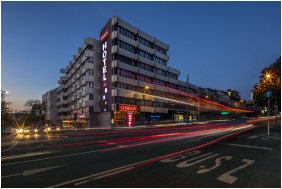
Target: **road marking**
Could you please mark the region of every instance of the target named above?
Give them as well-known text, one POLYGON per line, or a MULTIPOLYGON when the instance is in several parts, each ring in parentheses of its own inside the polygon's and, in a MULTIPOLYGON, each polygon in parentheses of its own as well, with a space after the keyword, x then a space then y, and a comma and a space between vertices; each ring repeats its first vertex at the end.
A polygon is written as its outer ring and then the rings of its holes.
POLYGON ((258 137, 259 136, 253 135, 246 138, 253 139, 258 137))
POLYGON ((17 164, 26 163, 37 161, 45 160, 50 159, 52 159, 64 157, 72 156, 85 154, 97 152, 100 152, 100 150, 96 150, 94 151, 84 152, 72 154, 65 155, 59 156, 50 157, 46 158, 31 160, 19 162, 10 163, 6 164, 1 164, 1 166, 5 166, 17 164))
MULTIPOLYGON (((86 178, 87 179, 89 180, 93 179, 93 177, 104 175, 103 176, 98 178, 102 178, 112 174, 118 172, 125 170, 126 170, 131 167, 135 165, 136 165, 150 161, 158 158, 163 157, 164 156, 159 156, 161 157, 154 158, 147 160, 139 162, 124 166, 116 168, 102 172, 87 176, 72 180, 62 183, 47 187, 49 188, 58 187, 76 182, 77 182, 81 183, 83 183, 78 181, 82 181, 86 183, 86 178), (85 181, 83 181, 84 179, 85 181), (108 174, 109 173, 111 174, 108 174)), ((75 183, 77 184, 79 183, 75 183)))
MULTIPOLYGON (((197 173, 205 173, 210 171, 220 166, 221 164, 221 159, 231 160, 232 158, 232 156, 224 156, 220 158, 218 158, 214 161, 216 162, 215 166, 212 167, 208 169, 203 169, 198 171, 197 173)), ((204 166, 199 166, 202 167, 206 167, 204 166)))
POLYGON ((264 140, 269 140, 269 138, 260 138, 264 140))
POLYGON ((263 147, 256 146, 244 145, 236 144, 228 143, 224 143, 227 145, 235 146, 244 147, 251 148, 260 149, 269 150, 273 150, 273 148, 263 147))
POLYGON ((13 145, 7 149, 2 151, 3 152, 7 151, 13 148, 17 145, 17 142, 13 143, 13 145))
POLYGON ((167 158, 160 160, 160 162, 164 163, 168 163, 180 160, 185 158, 188 157, 184 155, 186 155, 191 156, 199 153, 202 151, 196 150, 195 151, 191 151, 183 154, 183 155, 181 154, 167 158))
POLYGON ((48 152, 33 153, 27 153, 23 155, 14 156, 10 156, 1 158, 1 160, 3 160, 17 158, 30 156, 41 155, 41 154, 52 153, 50 152, 46 151, 48 152))
POLYGON ((1 177, 1 178, 5 178, 17 176, 19 175, 26 176, 33 174, 34 174, 46 171, 53 169, 54 169, 65 166, 66 165, 61 165, 63 166, 56 166, 44 168, 35 169, 29 170, 25 170, 21 173, 13 174, 14 175, 9 175, 1 177))
POLYGON ((256 161, 252 160, 244 159, 241 161, 246 163, 246 164, 236 168, 223 174, 216 179, 230 184, 232 184, 239 178, 229 175, 236 172, 254 163, 256 161))
POLYGON ((208 153, 201 156, 197 156, 199 157, 193 158, 191 159, 180 163, 176 165, 176 166, 180 168, 192 166, 193 165, 201 162, 214 157, 219 155, 220 154, 215 154, 202 159, 192 163, 187 164, 187 162, 191 161, 195 159, 197 159, 203 156, 206 156, 213 153, 208 153))

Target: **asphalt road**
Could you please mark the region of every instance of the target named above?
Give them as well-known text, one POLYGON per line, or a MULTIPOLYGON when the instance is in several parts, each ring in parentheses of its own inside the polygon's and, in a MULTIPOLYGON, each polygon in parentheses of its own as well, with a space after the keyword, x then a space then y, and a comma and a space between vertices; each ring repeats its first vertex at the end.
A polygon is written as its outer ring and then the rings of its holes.
MULTIPOLYGON (((14 138, 2 138, 1 177, 1 187, 11 187, 15 188, 28 187, 110 187, 114 188, 131 187, 233 187, 281 187, 281 159, 280 155, 281 127, 272 125, 270 137, 266 135, 266 120, 257 122, 242 120, 236 120, 231 122, 217 122, 205 125, 174 127, 168 127, 115 130, 101 130, 71 134, 52 135, 44 137, 14 138)), ((276 122, 272 119, 271 124, 276 122)))

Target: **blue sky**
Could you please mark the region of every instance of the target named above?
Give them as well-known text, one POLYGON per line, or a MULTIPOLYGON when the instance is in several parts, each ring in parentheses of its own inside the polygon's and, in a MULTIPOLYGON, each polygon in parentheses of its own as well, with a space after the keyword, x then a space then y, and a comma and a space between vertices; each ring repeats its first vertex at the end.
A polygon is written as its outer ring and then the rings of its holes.
POLYGON ((110 18, 115 15, 152 36, 169 45, 169 57, 168 66, 181 70, 180 79, 186 81, 186 73, 190 75, 190 82, 194 84, 198 82, 199 86, 222 90, 237 89, 245 100, 250 99, 250 91, 253 85, 259 82, 260 71, 274 62, 281 54, 281 5, 280 1, 272 2, 9 2, 1 1, 1 89, 9 91, 8 101, 13 102, 13 108, 21 110, 25 101, 29 99, 41 99, 42 94, 57 87, 60 74, 59 69, 66 67, 73 56, 83 44, 85 36, 97 39, 100 31, 110 18))

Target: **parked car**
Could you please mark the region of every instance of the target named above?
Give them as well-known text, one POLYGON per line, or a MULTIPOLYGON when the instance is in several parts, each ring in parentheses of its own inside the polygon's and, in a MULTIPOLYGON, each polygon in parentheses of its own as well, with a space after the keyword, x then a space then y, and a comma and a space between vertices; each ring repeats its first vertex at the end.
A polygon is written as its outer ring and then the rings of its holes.
POLYGON ((16 129, 14 128, 5 128, 4 131, 4 133, 11 134, 15 133, 16 131, 16 129))

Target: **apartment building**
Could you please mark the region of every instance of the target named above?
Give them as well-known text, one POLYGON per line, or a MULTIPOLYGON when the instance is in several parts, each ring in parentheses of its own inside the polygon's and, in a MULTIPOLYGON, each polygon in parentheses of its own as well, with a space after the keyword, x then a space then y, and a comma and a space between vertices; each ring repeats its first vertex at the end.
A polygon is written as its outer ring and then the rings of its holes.
POLYGON ((58 96, 56 106, 57 104, 58 110, 57 111, 58 119, 64 127, 72 127, 75 125, 78 127, 85 127, 98 126, 99 124, 99 79, 100 74, 99 65, 99 41, 91 38, 85 38, 82 47, 78 48, 77 54, 73 56, 73 60, 69 61, 69 65, 65 68, 59 70, 63 75, 58 82, 60 85, 57 90, 58 96))
POLYGON ((57 101, 58 97, 57 88, 52 90, 51 90, 42 95, 42 102, 45 106, 46 115, 45 116, 45 120, 46 120, 53 124, 59 124, 57 117, 57 101))

